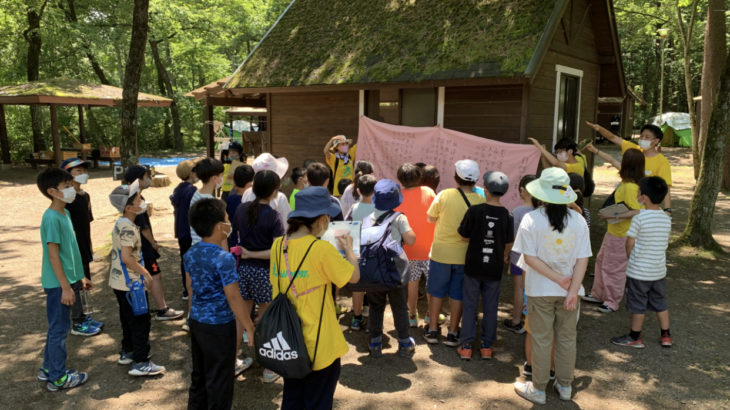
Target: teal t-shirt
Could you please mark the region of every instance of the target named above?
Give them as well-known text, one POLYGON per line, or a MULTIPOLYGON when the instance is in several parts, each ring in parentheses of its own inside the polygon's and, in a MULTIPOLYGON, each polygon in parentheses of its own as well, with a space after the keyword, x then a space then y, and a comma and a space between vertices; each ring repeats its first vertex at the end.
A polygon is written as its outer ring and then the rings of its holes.
POLYGON ((44 212, 40 227, 43 252, 41 284, 45 288, 58 288, 60 285, 50 262, 49 255, 48 243, 55 243, 59 244, 59 254, 63 270, 70 285, 84 278, 84 273, 81 256, 72 223, 70 217, 69 211, 65 209, 63 215, 56 211, 49 208, 44 212))

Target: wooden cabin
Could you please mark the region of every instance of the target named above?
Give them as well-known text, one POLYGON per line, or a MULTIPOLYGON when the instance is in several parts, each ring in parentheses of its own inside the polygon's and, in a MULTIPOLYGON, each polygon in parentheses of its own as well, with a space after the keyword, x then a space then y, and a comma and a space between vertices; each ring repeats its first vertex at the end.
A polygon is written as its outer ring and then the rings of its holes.
MULTIPOLYGON (((267 107, 269 144, 274 155, 287 157, 292 165, 308 158, 321 160, 323 144, 336 133, 356 138, 360 114, 388 123, 415 126, 440 126, 496 140, 526 143, 529 135, 550 146, 563 136, 580 139, 594 135, 583 120, 596 121, 599 98, 623 103, 627 96, 612 0, 505 0, 501 1, 453 0, 380 0, 360 1, 294 0, 233 75, 190 93, 208 105, 205 112, 212 116, 212 105, 256 106, 267 107)), ((625 107, 621 115, 629 121, 625 107)))

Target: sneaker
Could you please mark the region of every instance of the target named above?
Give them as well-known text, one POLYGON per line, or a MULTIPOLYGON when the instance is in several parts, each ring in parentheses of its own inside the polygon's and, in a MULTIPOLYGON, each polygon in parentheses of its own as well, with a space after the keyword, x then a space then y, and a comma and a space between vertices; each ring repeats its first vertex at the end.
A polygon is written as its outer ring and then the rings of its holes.
POLYGON ((101 322, 94 320, 89 316, 87 316, 85 323, 91 326, 95 327, 99 329, 102 329, 104 326, 103 322, 101 322))
POLYGON ((525 399, 534 403, 541 404, 546 404, 546 395, 545 391, 536 390, 532 383, 528 381, 524 383, 518 382, 514 383, 514 389, 517 394, 525 399))
POLYGON ((183 291, 181 297, 182 300, 187 301, 189 297, 187 293, 187 291, 183 291))
POLYGON ((409 314, 409 326, 412 328, 417 328, 418 326, 418 315, 417 313, 415 314, 409 314))
POLYGON ((602 301, 596 298, 590 294, 582 296, 581 295, 581 299, 584 301, 592 303, 602 303, 602 301))
POLYGON ((363 306, 362 311, 362 316, 365 317, 369 317, 369 306, 363 306))
POLYGON ((362 318, 359 319, 355 317, 353 317, 350 327, 351 330, 355 330, 356 331, 361 329, 364 323, 364 319, 362 318))
MULTIPOLYGON (((37 379, 39 381, 49 381, 49 374, 47 369, 41 368, 38 370, 37 379)), ((74 369, 67 369, 66 373, 69 374, 76 373, 78 372, 74 369)))
POLYGON ((84 383, 88 380, 88 374, 83 372, 77 372, 71 373, 67 371, 65 375, 59 379, 55 381, 48 381, 46 385, 48 391, 55 392, 64 389, 68 389, 76 387, 84 383))
POLYGON ((555 372, 552 368, 550 371, 550 374, 549 379, 551 380, 555 380, 556 376, 555 377, 555 372))
POLYGON ((251 367, 254 361, 252 357, 247 357, 243 359, 240 359, 236 358, 235 367, 235 371, 234 375, 237 376, 246 370, 251 367))
POLYGON ((572 390, 571 386, 564 386, 560 385, 556 380, 553 385, 556 392, 558 392, 560 399, 566 401, 570 401, 571 399, 572 394, 572 390))
POLYGON ((93 336, 98 334, 102 331, 99 328, 91 326, 85 322, 72 325, 71 334, 81 336, 93 336))
POLYGON ((532 366, 527 364, 527 362, 525 362, 523 366, 523 375, 526 376, 531 376, 532 374, 532 366))
POLYGON ((672 345, 672 339, 671 335, 666 335, 661 337, 661 346, 665 348, 670 348, 672 345))
POLYGON ((480 355, 482 360, 491 360, 493 356, 493 351, 490 347, 486 347, 483 343, 480 348, 480 355))
POLYGON ((472 357, 472 348, 471 344, 463 343, 457 349, 457 353, 462 361, 463 360, 469 361, 472 357))
POLYGON ((459 346, 460 343, 458 337, 458 333, 450 332, 448 332, 447 337, 443 342, 446 345, 451 347, 455 347, 459 346))
POLYGON ((189 323, 189 319, 186 319, 182 326, 182 330, 189 333, 190 332, 189 323))
POLYGON ((158 310, 155 316, 157 320, 162 321, 169 320, 173 320, 181 318, 184 314, 184 311, 180 310, 176 310, 169 307, 161 310, 158 310))
POLYGON ((611 343, 616 345, 630 347, 640 349, 646 348, 640 336, 638 339, 634 340, 628 335, 624 335, 622 336, 614 337, 610 339, 611 343))
POLYGON ((603 313, 609 313, 616 312, 616 310, 610 307, 605 304, 601 304, 597 309, 599 311, 603 313))
POLYGON ((437 344, 439 340, 440 333, 438 329, 437 330, 433 330, 427 329, 423 336, 425 341, 430 344, 437 344))
POLYGON ((513 323, 511 319, 505 319, 503 323, 506 328, 512 332, 516 334, 524 334, 526 331, 521 322, 515 325, 513 323))
POLYGON ((264 369, 262 377, 264 383, 272 383, 276 381, 276 380, 280 378, 280 375, 268 369, 264 369))
POLYGON ((369 342, 369 347, 370 357, 375 358, 381 358, 382 356, 382 342, 371 342, 370 344, 369 342))
POLYGON ((150 361, 145 362, 133 363, 128 373, 128 374, 132 376, 152 376, 164 373, 166 370, 164 366, 157 365, 150 361))
MULTIPOLYGON (((133 353, 131 352, 120 352, 120 357, 117 362, 118 364, 123 365, 127 365, 133 363, 133 353)), ((148 361, 152 356, 152 353, 148 353, 147 357, 148 361)))
POLYGON ((412 357, 415 353, 415 340, 411 337, 409 337, 409 341, 406 343, 399 343, 398 353, 397 351, 398 356, 404 358, 408 358, 412 357))

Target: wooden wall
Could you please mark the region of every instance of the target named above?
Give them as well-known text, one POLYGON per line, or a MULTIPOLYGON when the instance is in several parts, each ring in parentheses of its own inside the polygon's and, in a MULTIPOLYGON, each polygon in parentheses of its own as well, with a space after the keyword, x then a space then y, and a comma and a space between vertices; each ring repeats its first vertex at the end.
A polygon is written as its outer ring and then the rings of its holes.
POLYGON ((499 86, 445 87, 444 116, 444 127, 487 138, 501 141, 519 143, 520 139, 520 129, 522 90, 522 85, 499 86))
POLYGON ((579 119, 578 137, 582 139, 592 136, 594 132, 585 124, 586 120, 595 122, 598 93, 600 82, 600 67, 593 28, 590 17, 586 0, 573 0, 568 7, 560 25, 553 38, 549 49, 530 87, 530 98, 528 108, 528 136, 533 137, 551 147, 552 142, 555 102, 556 72, 555 68, 558 64, 583 71, 581 90, 581 103, 579 119))
POLYGON ((270 128, 272 143, 272 153, 277 157, 283 156, 287 158, 290 164, 290 169, 300 166, 305 159, 312 159, 324 162, 322 151, 325 144, 332 136, 343 134, 350 138, 356 139, 358 130, 358 91, 338 91, 336 92, 316 92, 271 94, 270 128))

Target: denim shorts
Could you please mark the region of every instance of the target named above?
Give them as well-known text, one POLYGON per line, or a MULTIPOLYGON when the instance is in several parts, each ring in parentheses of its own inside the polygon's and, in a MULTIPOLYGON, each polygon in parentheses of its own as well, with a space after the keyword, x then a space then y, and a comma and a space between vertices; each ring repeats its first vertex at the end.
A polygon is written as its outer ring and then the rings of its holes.
POLYGON ((444 298, 448 296, 452 299, 460 302, 463 298, 464 264, 445 264, 430 260, 426 287, 427 293, 438 298, 444 298))

